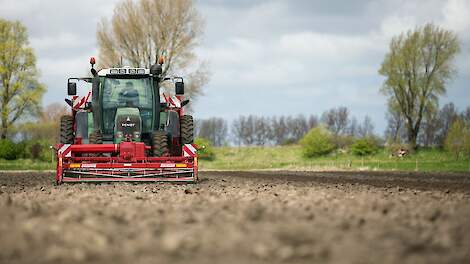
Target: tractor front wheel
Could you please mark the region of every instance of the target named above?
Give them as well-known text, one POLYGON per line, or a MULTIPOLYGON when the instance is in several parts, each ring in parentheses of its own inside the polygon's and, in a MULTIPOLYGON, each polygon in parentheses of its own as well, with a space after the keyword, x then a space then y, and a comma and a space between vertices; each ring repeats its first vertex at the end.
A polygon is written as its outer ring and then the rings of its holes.
POLYGON ((73 117, 68 115, 65 115, 60 118, 60 143, 65 144, 73 144, 74 142, 73 120, 73 117))
POLYGON ((181 136, 182 144, 192 144, 194 140, 194 130, 193 117, 189 115, 183 115, 180 122, 181 122, 181 136))
POLYGON ((153 156, 156 157, 161 157, 168 156, 169 154, 169 150, 168 139, 167 134, 163 131, 157 131, 153 133, 152 138, 152 144, 153 156))

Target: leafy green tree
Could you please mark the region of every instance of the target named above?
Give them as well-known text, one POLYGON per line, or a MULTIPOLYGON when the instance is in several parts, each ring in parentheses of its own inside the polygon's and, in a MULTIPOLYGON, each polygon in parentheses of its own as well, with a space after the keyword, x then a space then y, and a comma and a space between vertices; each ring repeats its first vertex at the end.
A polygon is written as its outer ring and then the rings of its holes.
POLYGON ((390 45, 390 49, 383 62, 379 71, 380 74, 387 77, 381 90, 388 98, 391 111, 400 113, 404 117, 407 134, 408 142, 415 150, 417 137, 421 126, 425 109, 437 109, 438 97, 446 93, 446 83, 451 80, 455 71, 453 61, 456 55, 460 50, 460 45, 456 34, 451 31, 446 30, 432 24, 426 24, 425 26, 416 28, 393 38, 390 45))
POLYGON ((376 140, 374 138, 370 137, 365 137, 367 138, 362 138, 355 141, 351 146, 351 152, 355 155, 361 156, 365 156, 370 155, 376 153, 378 149, 378 145, 376 140))
POLYGON ((33 114, 38 112, 43 93, 45 92, 45 87, 38 82, 38 72, 36 69, 36 59, 33 50, 29 47, 26 29, 20 22, 12 22, 4 19, 0 19, 0 107, 1 111, 0 116, 0 138, 5 140, 12 125, 22 117, 28 114, 33 114))
POLYGON ((336 148, 333 142, 333 138, 330 132, 326 129, 322 127, 317 127, 312 129, 300 140, 300 144, 301 144, 303 148, 303 152, 306 157, 315 157, 325 155, 330 153, 336 148))
POLYGON ((460 156, 466 149, 470 143, 466 142, 470 137, 469 135, 470 133, 464 122, 461 118, 456 118, 451 127, 444 142, 444 146, 446 150, 454 155, 457 160, 460 156))

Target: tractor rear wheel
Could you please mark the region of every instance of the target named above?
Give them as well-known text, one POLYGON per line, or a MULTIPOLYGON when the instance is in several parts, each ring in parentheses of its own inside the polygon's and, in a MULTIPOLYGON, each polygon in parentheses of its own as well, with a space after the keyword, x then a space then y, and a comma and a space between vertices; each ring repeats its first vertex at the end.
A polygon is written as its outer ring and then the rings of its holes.
POLYGON ((168 138, 166 132, 162 131, 157 131, 153 133, 152 138, 152 144, 153 156, 156 157, 162 157, 167 156, 169 155, 169 151, 168 138))
POLYGON ((194 140, 194 126, 193 117, 189 115, 183 115, 180 122, 181 122, 181 136, 182 144, 192 144, 194 140))
POLYGON ((68 115, 65 115, 60 118, 60 143, 65 144, 73 144, 74 140, 73 121, 73 117, 68 115))
POLYGON ((102 135, 100 131, 99 130, 95 130, 91 133, 90 134, 89 139, 89 143, 92 144, 102 144, 103 142, 102 135))

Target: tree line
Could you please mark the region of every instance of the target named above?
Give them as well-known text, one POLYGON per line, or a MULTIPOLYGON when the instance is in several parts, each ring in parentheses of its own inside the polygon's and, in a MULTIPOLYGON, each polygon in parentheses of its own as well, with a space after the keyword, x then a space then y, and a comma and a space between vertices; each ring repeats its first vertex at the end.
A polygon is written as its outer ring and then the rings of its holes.
POLYGON ((332 108, 319 116, 312 114, 308 116, 303 115, 291 116, 275 116, 269 117, 253 115, 241 116, 230 122, 221 118, 214 117, 206 119, 196 120, 195 135, 208 140, 215 146, 220 146, 232 144, 240 146, 255 146, 278 145, 296 143, 310 130, 320 125, 324 126, 336 136, 363 137, 370 136, 374 136, 374 125, 370 117, 366 116, 360 123, 356 117, 351 116, 350 111, 347 107, 332 108))
MULTIPOLYGON (((195 136, 209 140, 213 146, 235 145, 242 146, 259 146, 280 145, 296 143, 310 130, 318 126, 324 126, 336 139, 338 145, 347 145, 353 138, 361 138, 374 137, 384 144, 404 144, 409 141, 405 124, 406 120, 401 115, 394 115, 394 112, 388 112, 386 116, 387 120, 387 126, 382 136, 374 131, 375 126, 371 118, 367 115, 360 121, 350 114, 350 110, 343 106, 326 110, 319 116, 312 114, 308 116, 303 115, 291 116, 277 116, 269 117, 253 115, 240 116, 230 122, 222 118, 215 117, 211 118, 196 120, 195 136)), ((460 112, 453 103, 447 103, 438 111, 426 113, 426 117, 423 122, 422 127, 417 137, 417 145, 424 147, 443 147, 452 124, 458 120, 462 120, 470 128, 470 106, 460 112)))

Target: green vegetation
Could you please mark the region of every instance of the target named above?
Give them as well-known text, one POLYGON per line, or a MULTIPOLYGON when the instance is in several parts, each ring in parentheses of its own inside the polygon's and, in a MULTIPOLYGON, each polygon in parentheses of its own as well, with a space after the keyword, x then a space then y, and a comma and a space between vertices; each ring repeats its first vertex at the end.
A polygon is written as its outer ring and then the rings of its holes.
POLYGON ((0 94, 2 99, 0 101, 0 138, 5 139, 7 138, 12 128, 21 118, 29 115, 34 116, 38 113, 42 96, 45 92, 45 88, 38 80, 39 74, 36 68, 36 58, 33 50, 29 45, 26 27, 17 21, 10 21, 0 18, 0 94))
POLYGON ((318 127, 311 130, 300 140, 300 144, 302 145, 303 149, 303 153, 305 157, 316 157, 328 154, 334 150, 335 146, 332 141, 332 137, 329 131, 322 127, 318 127))
POLYGON ((39 171, 44 170, 55 170, 55 160, 53 164, 50 160, 49 162, 36 160, 27 159, 7 160, 0 159, 0 171, 17 170, 35 170, 39 171))
MULTIPOLYGON (((303 155, 303 148, 299 145, 291 145, 287 146, 263 147, 213 147, 211 151, 215 158, 210 160, 204 159, 200 160, 200 169, 213 170, 274 170, 278 169, 283 170, 333 170, 337 169, 344 170, 366 169, 373 170, 388 170, 417 171, 454 172, 468 172, 470 168, 470 161, 468 157, 457 160, 452 154, 436 149, 422 149, 409 156, 402 158, 390 157, 389 151, 383 148, 379 148, 374 154, 367 156, 358 156, 353 154, 337 151, 325 156, 313 158, 308 158, 303 155)), ((55 170, 55 164, 48 160, 43 161, 27 159, 9 160, 0 159, 0 170, 55 170)))
POLYGON ((209 140, 202 138, 196 138, 194 142, 199 148, 198 153, 199 158, 203 160, 214 160, 215 158, 215 153, 212 144, 209 140))
POLYGON ((367 156, 376 153, 378 150, 378 145, 375 139, 371 137, 367 137, 369 138, 364 138, 356 140, 351 146, 351 151, 354 155, 361 156, 367 156))
POLYGON ((200 165, 202 169, 216 170, 243 170, 274 169, 297 170, 332 169, 358 169, 385 170, 424 171, 459 172, 464 172, 469 171, 470 161, 466 159, 457 160, 450 154, 437 149, 422 149, 409 156, 402 158, 390 157, 390 152, 382 148, 378 150, 375 154, 368 156, 358 156, 353 154, 336 152, 328 155, 314 158, 308 158, 304 156, 302 147, 298 145, 292 145, 288 146, 264 147, 245 147, 241 148, 231 147, 226 147, 214 148, 216 159, 209 161, 201 161, 200 165))
POLYGON ((379 70, 380 74, 386 78, 381 92, 388 97, 389 110, 399 114, 405 118, 404 126, 406 127, 408 142, 413 149, 417 149, 417 141, 425 114, 437 109, 439 97, 446 93, 446 85, 455 75, 454 59, 460 50, 460 44, 456 33, 432 24, 426 24, 425 26, 415 28, 392 38, 390 45, 390 50, 387 54, 379 70))
POLYGON ((470 156, 470 132, 461 118, 457 118, 453 123, 449 131, 444 144, 445 149, 449 152, 453 154, 456 159, 459 159, 461 155, 470 156))

